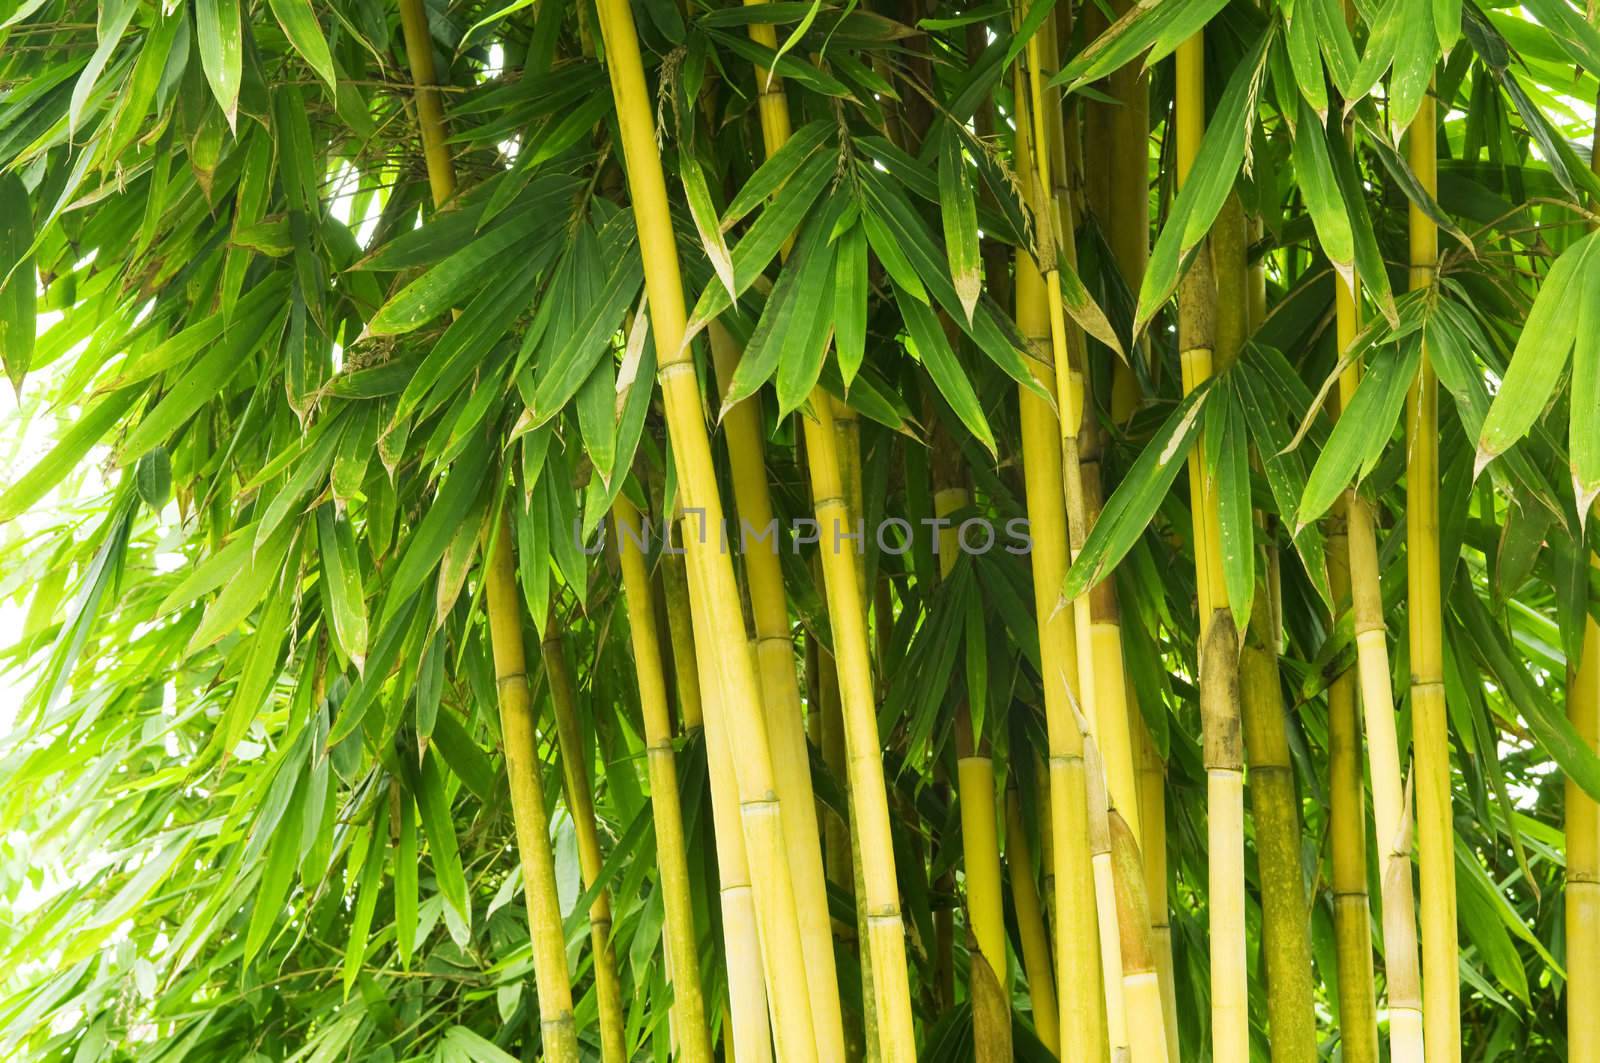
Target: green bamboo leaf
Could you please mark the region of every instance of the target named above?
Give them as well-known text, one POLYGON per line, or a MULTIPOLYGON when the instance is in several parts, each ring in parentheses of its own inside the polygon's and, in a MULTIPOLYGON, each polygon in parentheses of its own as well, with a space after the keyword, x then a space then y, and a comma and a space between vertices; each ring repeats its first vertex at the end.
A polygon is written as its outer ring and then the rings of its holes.
POLYGON ((680 154, 680 175, 691 216, 704 248, 716 274, 723 284, 731 298, 737 298, 737 292, 732 257, 723 235, 703 169, 693 151, 686 147, 680 154))
POLYGON ((418 855, 416 813, 411 793, 397 787, 400 820, 394 877, 394 895, 396 942, 403 969, 409 969, 416 942, 418 919, 418 855))
MULTIPOLYGON (((350 992, 361 970, 368 948, 370 932, 386 863, 388 834, 388 803, 382 799, 374 802, 374 822, 362 829, 368 833, 370 840, 365 848, 364 859, 359 866, 351 866, 347 872, 348 879, 357 882, 356 900, 341 965, 341 981, 344 999, 348 1000, 350 992)), ((352 845, 352 865, 355 854, 360 847, 352 845)))
POLYGON ((1230 373, 1219 385, 1220 392, 1208 405, 1205 421, 1208 463, 1213 469, 1217 491, 1222 555, 1227 600, 1238 630, 1247 630, 1255 592, 1254 510, 1251 503, 1249 449, 1245 416, 1230 373))
POLYGON ((1242 164, 1253 121, 1254 103, 1272 34, 1270 30, 1259 38, 1252 51, 1233 73, 1213 115, 1191 171, 1191 178, 1182 188, 1170 216, 1158 236, 1139 294, 1134 332, 1137 336, 1178 285, 1181 265, 1193 248, 1206 237, 1230 190, 1242 164))
POLYGON ((1329 109, 1329 101, 1316 19, 1310 8, 1318 0, 1304 0, 1288 23, 1286 35, 1286 49, 1299 92, 1320 120, 1325 122, 1329 109))
POLYGON ((470 1063, 517 1063, 516 1058, 465 1026, 455 1025, 446 1031, 442 1044, 453 1050, 470 1063))
POLYGON ((1475 478, 1487 464, 1523 437, 1544 409, 1566 364, 1576 336, 1580 302, 1575 296, 1589 287, 1588 271, 1600 271, 1594 264, 1595 234, 1590 234, 1572 244, 1554 263, 1539 290, 1523 327, 1506 373, 1480 430, 1474 467, 1475 478))
POLYGON ((837 241, 834 299, 835 348, 844 385, 847 391, 862 363, 865 352, 869 289, 867 240, 864 224, 859 220, 847 228, 837 241))
POLYGON ((508 218, 506 223, 484 232, 464 247, 445 258, 391 297, 366 325, 371 335, 398 335, 414 330, 461 302, 467 293, 483 286, 498 273, 495 266, 511 249, 533 236, 533 220, 520 215, 515 220, 508 218))
POLYGON ((1600 493, 1600 416, 1593 415, 1600 410, 1600 269, 1592 265, 1583 272, 1577 294, 1578 314, 1576 323, 1569 408, 1569 460, 1580 524, 1585 522, 1595 499, 1600 493))
POLYGON ((256 541, 258 550, 289 517, 301 515, 301 511, 297 509, 314 490, 320 492, 348 422, 343 416, 317 424, 313 441, 298 455, 294 468, 288 479, 267 504, 257 528, 256 541))
MULTIPOLYGON (((1395 0, 1395 16, 1399 21, 1399 31, 1396 37, 1392 74, 1389 87, 1389 116, 1392 130, 1397 138, 1410 126, 1432 81, 1434 66, 1439 54, 1439 41, 1432 14, 1432 0, 1395 0)), ((1456 21, 1459 28, 1459 7, 1456 21)))
POLYGON ((981 266, 975 197, 970 174, 966 166, 959 135, 951 128, 942 136, 939 158, 939 188, 940 210, 952 281, 966 318, 970 322, 982 288, 981 266))
MULTIPOLYGON (((297 867, 301 840, 301 811, 305 798, 305 786, 293 785, 287 805, 272 835, 263 863, 243 947, 243 962, 248 966, 266 942, 268 936, 282 914, 297 867)), ((287 771, 294 762, 290 761, 281 770, 287 771)))
POLYGON ((406 543, 397 563, 388 575, 384 616, 385 624, 423 583, 440 562, 456 527, 463 521, 486 482, 484 475, 488 448, 486 442, 479 442, 465 452, 450 468, 426 513, 406 543))
POLYGON ((318 542, 322 565, 324 591, 331 606, 332 629, 346 656, 361 670, 364 665, 368 636, 368 624, 360 562, 351 525, 347 518, 336 512, 333 504, 324 504, 317 509, 318 542))
POLYGON ((1353 153, 1344 136, 1342 122, 1334 122, 1326 127, 1331 162, 1351 227, 1352 232, 1355 267, 1369 296, 1391 325, 1398 324, 1398 314, 1386 264, 1378 245, 1367 203, 1367 194, 1356 171, 1353 153))
POLYGON ((1294 518, 1295 531, 1321 517, 1352 482, 1358 483, 1371 471, 1387 445, 1420 362, 1422 345, 1419 337, 1412 333, 1396 344, 1387 345, 1375 352, 1348 408, 1341 413, 1310 474, 1294 518))
POLYGON ((97 31, 98 45, 75 82, 68 109, 68 133, 75 132, 85 107, 109 61, 139 6, 136 0, 114 0, 99 12, 97 31))
POLYGON ((275 535, 249 552, 229 557, 239 559, 239 569, 221 586, 221 593, 207 608, 188 645, 187 653, 191 654, 214 643, 243 622, 276 583, 291 555, 291 548, 298 539, 298 527, 292 523, 281 527, 275 535))
POLYGON ((795 286, 794 309, 783 335, 776 376, 776 388, 781 419, 807 401, 817 384, 833 332, 833 309, 836 273, 834 247, 828 243, 819 226, 817 245, 804 264, 795 286))
POLYGON ((1070 602, 1105 579, 1132 547, 1151 520, 1183 466, 1201 426, 1208 399, 1215 387, 1208 383, 1191 391, 1177 406, 1142 450, 1130 471, 1111 496, 1064 579, 1061 601, 1070 602))
POLYGON ((930 308, 896 286, 895 294, 909 333, 911 353, 926 367, 936 386, 964 425, 994 456, 998 453, 995 439, 965 370, 960 363, 936 316, 930 308))
POLYGON ((328 45, 309 0, 269 0, 269 6, 291 44, 326 84, 331 94, 337 91, 334 63, 328 45))
POLYGON ((454 824, 444 778, 437 756, 430 752, 423 756, 420 767, 416 794, 423 830, 429 843, 433 869, 445 906, 447 927, 459 946, 470 941, 471 907, 454 824))
POLYGON ((1312 20, 1310 28, 1317 38, 1332 81, 1348 105, 1361 97, 1355 95, 1360 59, 1348 24, 1339 0, 1303 0, 1304 6, 1297 5, 1297 11, 1312 20))
POLYGON ((1300 107, 1300 119, 1295 129, 1292 156, 1298 185, 1312 219, 1321 246, 1347 290, 1354 292, 1355 241, 1349 215, 1333 166, 1324 132, 1324 124, 1302 99, 1300 107))
MULTIPOLYGON (((1144 65, 1148 69, 1172 52, 1178 43, 1199 31, 1226 5, 1224 0, 1162 0, 1136 4, 1087 46, 1057 75, 1051 79, 1051 84, 1067 84, 1069 92, 1076 91, 1118 69, 1149 49, 1144 65)), ((1035 6, 1048 8, 1048 4, 1040 3, 1035 6)))
POLYGON ((227 120, 230 130, 236 130, 237 109, 242 77, 243 35, 239 0, 195 0, 195 17, 197 37, 204 73, 213 93, 227 120))
POLYGON ((32 214, 25 187, 17 173, 0 174, 0 365, 19 394, 25 376, 32 363, 36 342, 37 275, 31 250, 34 240, 32 214))

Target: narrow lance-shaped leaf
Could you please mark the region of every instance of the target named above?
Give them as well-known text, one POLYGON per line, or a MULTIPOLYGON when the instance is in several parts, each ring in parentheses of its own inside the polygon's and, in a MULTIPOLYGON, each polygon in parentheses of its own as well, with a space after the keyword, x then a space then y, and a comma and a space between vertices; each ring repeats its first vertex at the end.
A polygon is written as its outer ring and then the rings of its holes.
POLYGON ((1213 389, 1209 383, 1195 389, 1179 403, 1142 451, 1122 483, 1115 489, 1064 579, 1062 600, 1068 603, 1092 588, 1111 573, 1146 528, 1183 466, 1201 425, 1207 399, 1213 389))
POLYGON ((959 135, 954 129, 946 129, 941 141, 939 160, 940 211, 952 280, 966 318, 970 322, 981 291, 982 281, 975 197, 970 173, 966 167, 959 135))
POLYGON ((1525 322, 1505 376, 1484 421, 1477 443, 1474 474, 1479 474, 1487 464, 1525 435, 1548 401, 1573 347, 1582 301, 1574 296, 1589 289, 1588 272, 1600 272, 1594 265, 1595 233, 1572 244, 1554 263, 1544 281, 1525 322))
POLYGON ((1600 494, 1600 269, 1591 263, 1583 272, 1578 285, 1578 310, 1572 368, 1569 420, 1569 459, 1580 526, 1585 523, 1596 496, 1600 494))
POLYGON ((236 0, 196 0, 195 13, 197 36, 204 73, 231 129, 236 128, 237 108, 242 76, 243 47, 240 2, 236 0))
POLYGON ((0 364, 18 392, 31 363, 36 341, 37 278, 31 249, 34 239, 31 209, 24 184, 17 173, 0 173, 0 364))
POLYGON ((327 85, 331 94, 336 90, 335 70, 328 44, 309 0, 269 0, 270 7, 290 43, 327 85))
POLYGON ((1155 245, 1140 289, 1134 330, 1137 335, 1176 288, 1183 260, 1205 237, 1227 197, 1242 164, 1253 121, 1254 104, 1266 54, 1274 32, 1265 32, 1242 63, 1235 69, 1213 115, 1191 171, 1190 180, 1185 183, 1155 245))

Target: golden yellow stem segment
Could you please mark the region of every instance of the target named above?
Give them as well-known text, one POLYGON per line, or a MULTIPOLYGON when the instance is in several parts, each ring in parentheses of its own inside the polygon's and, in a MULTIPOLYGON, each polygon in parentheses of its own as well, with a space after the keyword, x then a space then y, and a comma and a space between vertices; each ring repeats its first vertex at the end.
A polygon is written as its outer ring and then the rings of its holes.
MULTIPOLYGON (((777 789, 784 811, 785 852, 790 863, 819 1055, 826 1059, 839 1058, 845 1050, 821 841, 796 674, 793 642, 765 465, 759 403, 746 400, 729 409, 722 418, 740 527, 751 526, 751 547, 742 554, 756 637, 757 661, 777 789)), ((736 343, 723 325, 713 322, 707 331, 721 391, 728 389, 740 355, 736 343)))
MULTIPOLYGON (((1565 927, 1568 955, 1566 998, 1567 1007, 1568 1057, 1573 1063, 1595 1063, 1600 1060, 1600 971, 1589 958, 1600 956, 1600 806, 1569 776, 1565 781, 1565 836, 1566 840, 1565 927)), ((1582 655, 1568 691, 1568 715, 1575 729, 1591 749, 1600 748, 1600 627, 1591 615, 1586 619, 1582 655)))
MULTIPOLYGON (((578 1063, 578 1046, 554 867, 536 751, 537 740, 527 679, 520 596, 512 552, 510 519, 504 513, 491 539, 484 575, 491 646, 495 665, 502 738, 529 919, 536 989, 546 1055, 555 1063, 578 1063)), ((455 192, 456 179, 448 151, 425 8, 421 0, 401 0, 399 5, 409 64, 412 70, 419 129, 434 206, 441 206, 455 192)))
MULTIPOLYGON (((586 890, 599 878, 603 861, 577 706, 576 686, 566 654, 560 621, 551 615, 541 645, 541 656, 553 707, 563 771, 566 800, 573 821, 582 879, 586 890)), ((611 936, 612 918, 609 891, 601 889, 590 904, 589 916, 602 1054, 605 1063, 622 1063, 626 1056, 623 1026, 625 1019, 611 936)))
MULTIPOLYGON (((865 904, 879 1050, 884 1061, 910 1060, 915 1056, 915 1034, 901 914, 873 689, 864 582, 853 536, 851 499, 840 454, 835 401, 820 385, 810 394, 809 415, 803 417, 806 457, 821 540, 820 551, 838 680, 848 760, 848 769, 864 890, 857 903, 865 904)), ((791 129, 787 100, 780 79, 757 67, 764 146, 770 158, 788 141, 791 129)), ((824 1055, 842 1053, 843 1040, 838 1015, 836 987, 829 976, 827 990, 835 997, 826 1037, 819 1022, 818 1041, 824 1055)), ((775 48, 775 32, 769 24, 753 23, 749 34, 759 43, 775 48)), ((824 896, 817 917, 824 932, 828 926, 824 896)), ((831 938, 819 938, 819 947, 826 947, 831 968, 831 938)), ((819 860, 817 882, 822 882, 819 860)))
POLYGON ((544 1048, 548 1058, 559 1063, 577 1063, 579 1055, 552 852, 548 837, 548 821, 539 774, 536 733, 527 679, 519 589, 512 555, 510 522, 504 517, 492 537, 484 576, 491 643, 496 673, 501 731, 528 912, 535 982, 544 1048))
MULTIPOLYGON (((652 585, 640 547, 643 529, 637 509, 621 495, 611 509, 617 525, 619 554, 643 719, 657 856, 665 917, 666 957, 673 990, 673 1031, 679 1057, 687 1063, 710 1063, 711 1051, 701 984, 691 888, 662 653, 656 621, 652 585), (634 529, 641 537, 632 539, 624 529, 634 529)), ((679 673, 695 671, 692 643, 684 645, 689 667, 679 666, 679 673)), ((679 674, 680 691, 690 688, 697 703, 699 699, 698 676, 691 685, 679 674)))
POLYGON ((787 860, 783 856, 784 834, 759 686, 748 645, 730 557, 718 547, 725 521, 695 369, 684 341, 686 318, 680 269, 662 165, 655 138, 653 100, 646 83, 633 14, 627 0, 601 0, 597 5, 643 263, 665 411, 684 511, 698 520, 706 535, 690 534, 686 546, 691 582, 702 599, 695 620, 704 623, 707 648, 717 659, 728 743, 740 753, 734 760, 750 877, 761 928, 761 941, 778 1052, 789 1062, 816 1059, 804 955, 787 860))
MULTIPOLYGON (((1456 1063, 1460 1058, 1460 1012, 1450 753, 1443 676, 1437 382, 1425 346, 1418 375, 1408 397, 1406 415, 1407 452, 1406 493, 1409 634, 1420 880, 1425 1049, 1429 1063, 1456 1063)), ((1435 101, 1426 95, 1408 134, 1409 162, 1420 184, 1432 195, 1438 189, 1435 101)), ((1433 284, 1438 255, 1438 227, 1414 203, 1410 207, 1411 288, 1418 289, 1433 284)))
MULTIPOLYGON (((1067 566, 1068 548, 1060 424, 1052 407, 1031 389, 1019 386, 1019 415, 1022 438, 1026 506, 1033 540, 1031 564, 1041 651, 1048 748, 1050 831, 1046 876, 1051 879, 1062 1060, 1097 1060, 1106 1058, 1106 1047, 1095 896, 1089 848, 1082 737, 1074 712, 1079 681, 1073 610, 1057 607, 1067 566)), ((1016 321, 1026 340, 1034 378, 1047 389, 1056 381, 1046 285, 1032 256, 1023 248, 1016 254, 1016 321)), ((1016 169, 1021 174, 1033 173, 1027 122, 1019 122, 1016 137, 1016 169)), ((1038 214, 1043 206, 1036 195, 1031 204, 1038 214)), ((1017 98, 1025 98, 1019 83, 1017 98)))

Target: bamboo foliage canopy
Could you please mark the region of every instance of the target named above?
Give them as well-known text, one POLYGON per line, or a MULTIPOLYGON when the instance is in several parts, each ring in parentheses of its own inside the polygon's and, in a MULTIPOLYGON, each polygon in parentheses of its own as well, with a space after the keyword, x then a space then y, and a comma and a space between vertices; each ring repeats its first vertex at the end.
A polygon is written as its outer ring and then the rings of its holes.
POLYGON ((0 1056, 27 1060, 990 1059, 1301 1061, 1600 1059, 1600 567, 1591 512, 1600 489, 1599 29, 1569 0, 1155 0, 1151 3, 431 0, 0 0, 0 649, 0 1056))

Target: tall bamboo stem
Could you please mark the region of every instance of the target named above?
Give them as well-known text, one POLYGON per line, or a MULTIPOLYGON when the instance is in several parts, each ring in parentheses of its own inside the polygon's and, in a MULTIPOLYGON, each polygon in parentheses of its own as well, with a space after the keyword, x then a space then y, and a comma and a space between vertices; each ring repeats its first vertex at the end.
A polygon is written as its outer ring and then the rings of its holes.
MULTIPOLYGON (((1407 546, 1411 689, 1416 767, 1417 832, 1422 903, 1421 914, 1425 1048, 1431 1063, 1453 1063, 1460 1059, 1460 1012, 1450 754, 1443 678, 1437 382, 1425 346, 1417 378, 1407 399, 1407 546)), ((1410 164, 1423 188, 1433 195, 1438 187, 1435 102, 1426 95, 1407 136, 1410 164)), ((1438 226, 1414 204, 1410 206, 1411 288, 1420 289, 1433 284, 1438 254, 1438 226)))
MULTIPOLYGON (((1106 1035, 1102 1005, 1096 907, 1089 850, 1082 736, 1073 712, 1079 686, 1073 610, 1056 608, 1067 566, 1066 504, 1062 476, 1061 428, 1053 408, 1033 390, 1019 386, 1019 415, 1022 438, 1026 506, 1033 540, 1031 563, 1041 652, 1048 749, 1049 803, 1051 818, 1047 881, 1051 876, 1062 1059, 1095 1061, 1106 1057, 1106 1035)), ((1048 390, 1056 381, 1047 287, 1037 264, 1025 248, 1016 253, 1016 321, 1028 345, 1029 364, 1036 380, 1048 390)), ((1019 120, 1016 132, 1016 172, 1033 174, 1028 122, 1019 120)), ((1037 182, 1028 182, 1036 215, 1047 210, 1037 182)), ((1016 98, 1025 98, 1019 79, 1016 98)))
MULTIPOLYGON (((577 1063, 578 1051, 570 982, 545 808, 536 752, 536 736, 528 686, 519 589, 512 555, 510 518, 503 516, 491 541, 484 572, 491 645, 495 667, 502 739, 530 927, 530 936, 544 1052, 555 1063, 577 1063)), ((399 8, 431 194, 436 208, 454 195, 456 180, 448 149, 426 12, 421 0, 400 0, 399 8)))
MULTIPOLYGON (((592 888, 604 865, 577 706, 576 686, 565 650, 565 641, 559 620, 552 615, 547 622, 541 646, 541 655, 553 707, 563 771, 566 800, 574 827, 582 880, 586 889, 592 888)), ((589 918, 602 1053, 605 1063, 619 1063, 626 1058, 623 1025, 625 1020, 611 935, 612 919, 609 890, 599 890, 590 905, 589 918)))
MULTIPOLYGON (((1365 794, 1361 758, 1361 736, 1354 675, 1347 669, 1328 688, 1329 808, 1334 917, 1340 1038, 1344 1059, 1351 1063, 1377 1063, 1379 1056, 1366 853, 1365 794)), ((1330 591, 1336 605, 1350 594, 1344 508, 1342 504, 1328 522, 1326 558, 1330 591)), ((1355 304, 1344 284, 1337 285, 1337 332, 1341 351, 1355 338, 1355 304)))
MULTIPOLYGON (((775 536, 769 544, 757 543, 743 555, 756 639, 756 653, 778 794, 784 808, 785 851, 791 864, 816 1036, 822 1058, 841 1058, 844 1044, 821 840, 795 668, 795 656, 779 554, 780 545, 775 536)), ((746 400, 729 409, 722 417, 738 517, 761 534, 774 522, 766 471, 759 403, 746 400)), ((720 390, 728 391, 739 355, 734 339, 721 324, 713 322, 708 331, 720 390)))
POLYGON ((522 869, 544 1052, 547 1058, 558 1063, 577 1063, 579 1054, 562 922, 537 755, 537 739, 527 679, 519 590, 512 555, 510 522, 503 519, 490 547, 484 576, 501 727, 518 849, 522 869))
MULTIPOLYGON (((865 905, 879 1047, 883 1060, 909 1060, 915 1056, 915 1038, 905 946, 874 695, 863 576, 854 547, 846 537, 853 534, 849 486, 843 473, 835 401, 820 385, 810 395, 809 415, 802 418, 806 457, 820 537, 820 552, 845 729, 850 782, 864 889, 857 902, 865 905)), ((792 128, 782 81, 758 67, 755 74, 761 87, 760 112, 764 144, 769 158, 787 142, 792 128)), ((775 32, 770 24, 752 22, 750 34, 758 43, 776 47, 775 32)), ((827 927, 825 906, 821 912, 823 928, 827 927)), ((835 1036, 842 1054, 842 1031, 835 1036)))
MULTIPOLYGON (((632 528, 643 534, 637 509, 621 494, 611 510, 618 526, 618 547, 643 719, 657 857, 665 916, 666 956, 673 992, 673 1030, 679 1057, 689 1063, 710 1063, 711 1051, 701 984, 691 888, 671 726, 651 582, 639 544, 624 529, 632 528)), ((695 702, 699 700, 698 675, 691 681, 679 675, 680 705, 692 690, 695 702)), ((692 642, 683 647, 689 664, 679 672, 694 673, 692 642)))
POLYGON ((803 948, 788 862, 784 857, 784 833, 759 685, 747 643, 731 559, 706 538, 720 534, 725 523, 695 369, 684 339, 686 318, 679 263, 662 166, 655 139, 653 101, 645 77, 632 10, 627 0, 600 0, 597 5, 642 256, 664 404, 685 513, 699 513, 708 535, 689 535, 686 546, 691 578, 702 600, 696 618, 705 622, 710 650, 718 659, 729 744, 741 753, 734 761, 738 779, 741 827, 744 832, 778 1050, 788 1061, 816 1058, 803 948))

